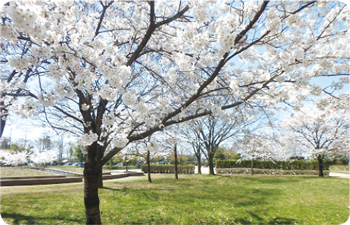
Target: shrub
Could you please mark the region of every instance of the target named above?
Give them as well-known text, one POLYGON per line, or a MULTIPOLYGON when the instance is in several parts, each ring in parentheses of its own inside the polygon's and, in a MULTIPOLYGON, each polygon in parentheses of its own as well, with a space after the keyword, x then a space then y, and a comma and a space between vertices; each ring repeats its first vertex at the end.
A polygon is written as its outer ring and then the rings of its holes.
MULTIPOLYGON (((114 166, 106 165, 102 168, 111 170, 115 169, 113 170, 125 170, 126 168, 126 166, 118 166, 112 165, 114 166)), ((128 169, 138 169, 141 167, 134 166, 130 165, 132 166, 128 166, 128 169)))
MULTIPOLYGON (((254 160, 253 168, 264 169, 272 169, 293 170, 318 170, 318 161, 316 160, 307 161, 303 160, 280 161, 276 161, 266 160, 264 161, 260 160, 254 160)), ((217 160, 216 163, 216 168, 251 168, 251 160, 242 160, 238 163, 237 160, 217 160)), ((322 169, 326 170, 329 170, 330 162, 331 161, 326 161, 324 160, 323 164, 324 168, 322 169)))
MULTIPOLYGON (((171 164, 167 165, 159 165, 151 164, 150 166, 151 171, 149 172, 154 173, 175 173, 175 165, 171 164)), ((193 165, 178 165, 178 173, 187 174, 193 174, 194 172, 195 166, 193 165)), ((148 166, 145 164, 141 166, 141 170, 146 173, 148 172, 148 166)))

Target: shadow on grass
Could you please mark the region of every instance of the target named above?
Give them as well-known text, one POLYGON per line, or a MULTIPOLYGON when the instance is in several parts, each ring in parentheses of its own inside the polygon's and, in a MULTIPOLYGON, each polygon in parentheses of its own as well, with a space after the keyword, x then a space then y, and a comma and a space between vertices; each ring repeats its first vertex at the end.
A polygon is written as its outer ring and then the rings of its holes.
MULTIPOLYGON (((263 219, 254 213, 250 212, 248 213, 256 220, 261 221, 257 223, 260 224, 265 224, 272 225, 276 224, 287 225, 298 224, 298 221, 294 219, 290 218, 288 218, 278 217, 274 218, 266 223, 262 223, 260 222, 264 220, 263 219)), ((235 223, 242 224, 252 224, 252 221, 246 218, 235 218, 235 223)))
POLYGON ((297 220, 290 218, 277 217, 275 218, 274 219, 269 221, 268 224, 296 224, 298 223, 297 220))
MULTIPOLYGON (((61 217, 59 219, 56 217, 41 217, 27 216, 22 214, 14 213, 10 213, 2 212, 1 215, 2 218, 7 219, 13 219, 13 224, 43 224, 39 221, 47 219, 48 220, 53 220, 57 219, 57 220, 61 220, 72 222, 79 223, 83 222, 81 220, 64 217, 65 218, 61 217)), ((59 224, 59 222, 56 223, 59 224)))
POLYGON ((120 188, 112 188, 104 186, 102 189, 114 191, 119 192, 125 192, 129 190, 130 189, 126 187, 120 188))

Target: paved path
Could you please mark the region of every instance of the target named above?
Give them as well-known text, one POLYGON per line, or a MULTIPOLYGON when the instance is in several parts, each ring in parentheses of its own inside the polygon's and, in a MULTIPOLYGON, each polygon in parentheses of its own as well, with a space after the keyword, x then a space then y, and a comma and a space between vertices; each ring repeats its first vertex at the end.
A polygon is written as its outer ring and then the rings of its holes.
MULTIPOLYGON (((201 170, 202 174, 209 174, 209 167, 201 167, 201 170)), ((195 172, 197 175, 198 171, 198 166, 195 166, 195 172)))
POLYGON ((350 174, 342 173, 330 172, 330 175, 329 176, 341 178, 345 178, 350 179, 350 174))

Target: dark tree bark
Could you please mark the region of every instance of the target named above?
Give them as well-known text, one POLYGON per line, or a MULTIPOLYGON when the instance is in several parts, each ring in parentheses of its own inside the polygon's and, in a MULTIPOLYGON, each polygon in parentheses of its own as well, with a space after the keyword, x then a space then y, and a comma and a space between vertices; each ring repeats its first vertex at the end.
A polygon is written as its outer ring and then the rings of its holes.
POLYGON ((85 162, 84 169, 84 200, 85 210, 86 220, 86 224, 102 224, 101 222, 99 206, 98 185, 98 179, 99 171, 97 168, 95 159, 91 157, 87 157, 86 164, 85 162))
MULTIPOLYGON (((98 176, 98 188, 103 188, 103 182, 102 167, 99 169, 98 176)), ((98 148, 97 155, 99 162, 102 159, 104 152, 102 147, 100 145, 98 148)))
POLYGON ((318 155, 317 157, 318 163, 319 176, 318 174, 319 177, 324 177, 323 168, 323 157, 322 155, 318 155))
POLYGON ((148 172, 148 181, 151 183, 152 182, 151 177, 151 173, 150 158, 150 151, 147 151, 147 158, 148 172))
POLYGON ((98 182, 98 188, 103 188, 103 181, 102 168, 101 168, 98 173, 98 179, 97 184, 98 182))
POLYGON ((214 168, 214 154, 208 154, 208 158, 209 170, 209 174, 211 175, 215 175, 214 168))
POLYGON ((177 147, 175 143, 174 147, 174 151, 175 165, 175 179, 178 179, 178 166, 177 151, 177 147))
MULTIPOLYGON (((5 116, 1 118, 0 116, 0 137, 1 139, 6 123, 6 118, 5 116)), ((2 107, 4 104, 4 102, 0 102, 0 109, 2 109, 1 105, 2 107)), ((7 114, 7 110, 3 109, 3 112, 4 110, 7 114)))
POLYGON ((199 157, 197 157, 198 167, 198 174, 202 174, 201 169, 201 158, 199 157))
POLYGON ((251 160, 251 175, 255 174, 254 173, 254 160, 251 160))
POLYGON ((201 159, 202 155, 201 154, 202 150, 200 145, 199 144, 195 144, 193 143, 192 145, 195 155, 197 159, 198 169, 198 174, 202 174, 201 167, 201 159))

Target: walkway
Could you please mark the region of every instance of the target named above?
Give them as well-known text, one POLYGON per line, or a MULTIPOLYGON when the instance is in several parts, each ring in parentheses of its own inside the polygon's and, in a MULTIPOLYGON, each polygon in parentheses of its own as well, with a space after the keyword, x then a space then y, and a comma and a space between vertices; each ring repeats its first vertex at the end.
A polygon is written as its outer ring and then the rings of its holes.
POLYGON ((335 177, 341 178, 345 178, 350 179, 350 174, 342 173, 330 172, 330 176, 335 177))

